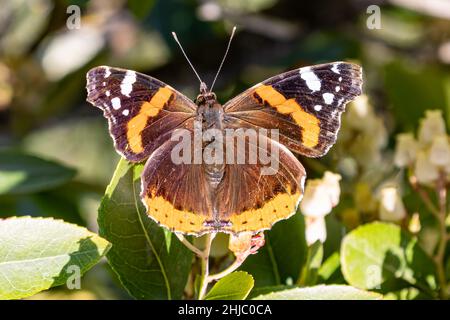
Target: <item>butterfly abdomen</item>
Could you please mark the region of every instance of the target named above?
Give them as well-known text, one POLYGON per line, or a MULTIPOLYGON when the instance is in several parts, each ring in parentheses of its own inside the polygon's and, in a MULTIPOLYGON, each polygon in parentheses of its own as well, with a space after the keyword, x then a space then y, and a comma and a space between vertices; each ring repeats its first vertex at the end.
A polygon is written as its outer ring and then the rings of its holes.
POLYGON ((214 95, 212 99, 203 99, 198 108, 197 113, 197 121, 201 122, 202 146, 203 146, 202 155, 204 163, 204 168, 208 182, 213 190, 216 189, 223 178, 225 166, 223 147, 223 136, 224 132, 223 121, 223 108, 216 100, 214 95))

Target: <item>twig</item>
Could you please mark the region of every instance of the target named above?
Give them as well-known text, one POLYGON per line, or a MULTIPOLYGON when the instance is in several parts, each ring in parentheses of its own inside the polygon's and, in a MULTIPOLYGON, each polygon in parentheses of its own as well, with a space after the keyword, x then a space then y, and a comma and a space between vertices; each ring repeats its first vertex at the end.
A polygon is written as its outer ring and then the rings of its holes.
POLYGON ((210 282, 218 280, 224 277, 233 272, 240 267, 245 260, 246 259, 241 259, 237 258, 232 264, 222 271, 218 273, 211 275, 208 278, 208 282, 210 282))
POLYGON ((203 300, 209 283, 208 279, 209 275, 209 258, 212 242, 215 236, 215 233, 211 234, 211 233, 206 235, 206 246, 202 256, 200 257, 201 259, 201 266, 200 285, 198 297, 198 300, 203 300))
POLYGON ((203 251, 193 245, 181 234, 176 233, 177 238, 190 250, 196 254, 200 258, 201 264, 200 282, 198 296, 198 300, 204 300, 209 283, 216 281, 224 277, 238 269, 249 255, 256 253, 259 248, 264 244, 264 236, 261 234, 253 236, 248 250, 237 255, 235 261, 225 269, 218 273, 210 275, 209 272, 209 259, 212 242, 216 234, 214 233, 206 235, 205 243, 205 248, 203 251))
POLYGON ((440 174, 437 185, 437 191, 439 199, 439 214, 437 218, 439 224, 439 228, 440 238, 436 254, 434 258, 437 269, 439 285, 440 289, 440 295, 441 299, 448 299, 447 284, 445 271, 444 260, 445 253, 447 240, 448 236, 446 230, 446 222, 445 224, 446 216, 447 198, 446 179, 446 175, 444 172, 440 172, 440 174))
POLYGON ((204 252, 199 249, 189 242, 182 234, 176 233, 175 234, 177 237, 181 242, 183 244, 190 250, 195 253, 198 257, 202 258, 204 256, 204 252))
POLYGON ((433 203, 430 198, 428 193, 420 187, 415 176, 410 176, 410 180, 409 178, 410 183, 413 188, 419 195, 429 211, 437 218, 439 217, 440 213, 438 209, 433 203))

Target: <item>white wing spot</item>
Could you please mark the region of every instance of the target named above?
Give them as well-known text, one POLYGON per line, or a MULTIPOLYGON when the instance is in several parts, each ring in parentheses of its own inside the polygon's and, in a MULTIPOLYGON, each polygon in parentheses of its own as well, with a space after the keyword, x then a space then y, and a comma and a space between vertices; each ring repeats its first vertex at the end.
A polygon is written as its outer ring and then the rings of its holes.
POLYGON ((314 108, 314 110, 319 112, 320 111, 322 110, 322 106, 320 105, 315 105, 314 108))
POLYGON ((336 86, 335 89, 336 92, 339 92, 341 88, 339 87, 341 86, 336 86))
POLYGON ((335 73, 340 74, 339 68, 338 67, 338 63, 334 63, 332 68, 330 69, 335 73))
POLYGON ((110 96, 110 92, 108 89, 105 93, 105 94, 108 98, 110 96))
POLYGON ((117 110, 121 108, 121 103, 120 98, 116 97, 111 100, 113 108, 116 110, 117 110))
POLYGON ((104 78, 108 78, 111 74, 110 69, 109 67, 106 67, 105 70, 104 78))
POLYGON ((102 86, 106 86, 106 82, 102 82, 102 86))
POLYGON ((130 92, 131 94, 132 88, 132 84, 136 82, 136 73, 133 71, 127 71, 123 80, 122 81, 120 86, 122 94, 129 97, 130 92))
POLYGON ((341 82, 342 81, 342 77, 339 77, 338 81, 341 82))
POLYGON ((129 111, 130 110, 126 109, 122 111, 122 113, 124 116, 128 116, 129 115, 129 111))
POLYGON ((314 72, 309 69, 311 68, 301 68, 299 72, 301 77, 306 83, 309 89, 313 91, 319 91, 321 87, 321 82, 320 80, 314 72))
POLYGON ((333 102, 334 98, 334 94, 328 93, 324 93, 323 96, 323 98, 326 104, 331 104, 333 102))

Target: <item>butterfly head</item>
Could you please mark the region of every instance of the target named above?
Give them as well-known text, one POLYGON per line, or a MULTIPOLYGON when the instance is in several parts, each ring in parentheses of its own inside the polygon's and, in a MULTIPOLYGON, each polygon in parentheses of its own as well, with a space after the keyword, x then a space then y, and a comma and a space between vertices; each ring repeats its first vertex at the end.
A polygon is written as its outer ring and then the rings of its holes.
POLYGON ((206 105, 212 105, 217 102, 217 98, 216 94, 208 89, 206 84, 203 82, 201 82, 200 87, 200 93, 195 100, 196 105, 208 104, 206 105))

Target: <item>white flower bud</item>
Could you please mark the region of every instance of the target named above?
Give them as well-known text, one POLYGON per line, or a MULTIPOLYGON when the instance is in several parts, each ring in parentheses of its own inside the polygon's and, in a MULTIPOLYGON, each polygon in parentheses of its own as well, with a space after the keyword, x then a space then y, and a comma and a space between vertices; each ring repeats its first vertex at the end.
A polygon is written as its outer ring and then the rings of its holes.
POLYGON ((306 216, 313 217, 321 217, 331 212, 332 208, 339 202, 340 190, 339 182, 342 176, 327 171, 322 179, 315 179, 307 181, 303 199, 300 205, 302 213, 306 216))
POLYGON ((425 114, 425 118, 421 119, 418 134, 418 138, 419 142, 423 145, 427 145, 432 142, 435 136, 442 135, 446 133, 445 123, 442 114, 441 110, 427 110, 425 114))
POLYGON ((322 180, 324 185, 327 187, 327 190, 333 207, 337 205, 339 202, 340 192, 340 188, 339 181, 341 180, 341 176, 338 174, 333 173, 329 171, 326 171, 322 180))
POLYGON ((417 212, 413 214, 410 220, 408 225, 408 229, 412 234, 416 234, 420 232, 421 228, 420 216, 417 212))
POLYGON ((404 167, 412 164, 416 157, 418 150, 418 146, 417 142, 414 137, 411 133, 405 133, 397 135, 397 142, 395 151, 394 162, 396 166, 400 167, 404 167))
POLYGON ((414 173, 419 183, 426 184, 432 183, 438 179, 439 175, 438 169, 431 163, 429 155, 427 151, 422 150, 417 153, 417 158, 415 164, 414 173))
POLYGON ((380 197, 379 218, 384 221, 390 221, 394 222, 402 220, 406 215, 406 211, 401 198, 398 191, 397 187, 386 187, 381 190, 380 197))
POLYGON ((445 167, 450 165, 450 147, 447 135, 440 135, 434 137, 431 147, 430 152, 430 162, 436 166, 445 167))
POLYGON ((322 242, 322 243, 325 242, 327 235, 326 229, 325 220, 323 216, 319 217, 306 217, 305 222, 305 231, 306 241, 309 246, 316 242, 318 240, 322 242))
POLYGON ((327 195, 326 191, 326 187, 322 185, 321 180, 315 179, 313 180, 308 180, 306 184, 304 196, 300 204, 301 210, 303 215, 308 216, 314 217, 323 216, 329 213, 332 209, 332 205, 330 200, 327 195))

